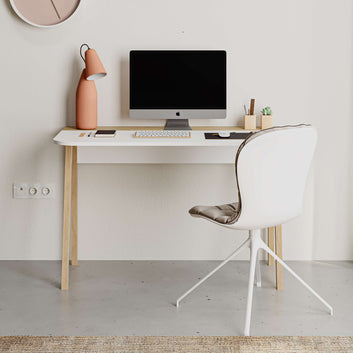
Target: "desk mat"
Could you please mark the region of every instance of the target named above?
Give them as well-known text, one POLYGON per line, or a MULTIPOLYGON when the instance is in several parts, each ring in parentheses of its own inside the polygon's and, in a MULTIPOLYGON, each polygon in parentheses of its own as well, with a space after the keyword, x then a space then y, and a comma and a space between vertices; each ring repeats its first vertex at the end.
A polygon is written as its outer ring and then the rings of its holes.
POLYGON ((205 139, 226 139, 224 140, 231 139, 241 139, 241 140, 245 139, 250 135, 254 133, 252 132, 231 132, 229 137, 221 137, 217 134, 219 133, 205 133, 205 139))

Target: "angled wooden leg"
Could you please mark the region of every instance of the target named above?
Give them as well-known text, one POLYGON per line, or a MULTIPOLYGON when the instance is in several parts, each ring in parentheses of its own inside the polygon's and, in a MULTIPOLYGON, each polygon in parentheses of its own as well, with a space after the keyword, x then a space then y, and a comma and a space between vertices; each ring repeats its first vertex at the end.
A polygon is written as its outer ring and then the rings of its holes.
POLYGON ((62 251, 62 265, 61 290, 67 290, 69 283, 69 263, 70 241, 70 216, 71 200, 72 166, 72 146, 65 146, 65 166, 64 189, 64 198, 63 221, 63 228, 62 251))
POLYGON ((77 146, 74 146, 72 150, 72 182, 71 195, 72 199, 71 204, 71 264, 75 267, 78 263, 78 239, 77 216, 78 207, 77 200, 77 146))
MULTIPOLYGON (((276 254, 281 260, 283 259, 282 250, 282 225, 277 225, 276 228, 276 254)), ((277 261, 276 262, 276 286, 277 290, 283 290, 283 268, 281 264, 277 261)))
MULTIPOLYGON (((268 229, 268 247, 273 251, 274 251, 275 237, 275 227, 271 227, 269 228, 268 229)), ((274 259, 269 253, 268 256, 268 264, 269 266, 273 266, 274 264, 274 259)))

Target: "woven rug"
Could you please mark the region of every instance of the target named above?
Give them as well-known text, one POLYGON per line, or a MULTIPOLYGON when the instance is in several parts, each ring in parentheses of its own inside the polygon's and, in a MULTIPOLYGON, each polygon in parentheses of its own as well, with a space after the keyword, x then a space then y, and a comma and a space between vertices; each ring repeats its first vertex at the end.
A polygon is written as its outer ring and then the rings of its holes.
POLYGON ((245 353, 260 353, 264 352, 279 353, 290 353, 323 352, 327 353, 346 352, 353 352, 353 337, 242 337, 169 337, 165 336, 161 337, 147 336, 99 336, 95 337, 89 336, 63 336, 44 337, 30 336, 4 336, 0 338, 0 352, 19 352, 23 353, 30 352, 34 352, 38 353, 47 352, 53 353, 62 352, 68 353, 75 352, 81 352, 88 353, 95 352, 139 353, 143 352, 154 353, 226 353, 230 352, 245 353))

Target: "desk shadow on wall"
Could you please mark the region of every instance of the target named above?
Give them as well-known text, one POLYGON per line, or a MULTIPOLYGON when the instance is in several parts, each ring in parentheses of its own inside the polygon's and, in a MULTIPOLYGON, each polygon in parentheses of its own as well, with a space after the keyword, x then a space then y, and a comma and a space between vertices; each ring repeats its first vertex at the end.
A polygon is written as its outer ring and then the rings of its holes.
MULTIPOLYGON (((129 89, 129 61, 127 60, 121 60, 119 64, 120 81, 120 107, 117 107, 116 112, 120 112, 120 116, 117 117, 118 121, 125 122, 126 120, 127 124, 121 124, 124 125, 129 125, 129 89)), ((119 102, 117 99, 117 104, 119 104, 119 102)))
POLYGON ((73 56, 72 62, 71 69, 68 82, 68 87, 66 91, 66 117, 65 126, 76 126, 76 91, 77 87, 83 67, 82 66, 80 60, 77 56, 73 56))

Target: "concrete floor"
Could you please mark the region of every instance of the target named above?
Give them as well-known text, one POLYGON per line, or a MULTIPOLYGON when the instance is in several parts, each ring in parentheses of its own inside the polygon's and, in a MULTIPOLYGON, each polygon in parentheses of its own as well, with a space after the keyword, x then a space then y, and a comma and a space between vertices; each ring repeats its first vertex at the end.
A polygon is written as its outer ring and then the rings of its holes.
MULTIPOLYGON (((70 290, 63 292, 59 289, 61 264, 56 261, 0 261, 0 335, 222 335, 242 335, 244 322, 247 291, 248 261, 235 261, 227 265, 187 298, 178 310, 174 304, 176 298, 219 263, 210 261, 81 261, 77 267, 71 269, 70 290)), ((284 291, 274 290, 274 269, 262 263, 262 288, 254 288, 254 296, 251 335, 353 335, 353 262, 289 262, 295 271, 311 284, 334 308, 334 317, 330 316, 325 307, 288 274, 284 273, 284 291)))

